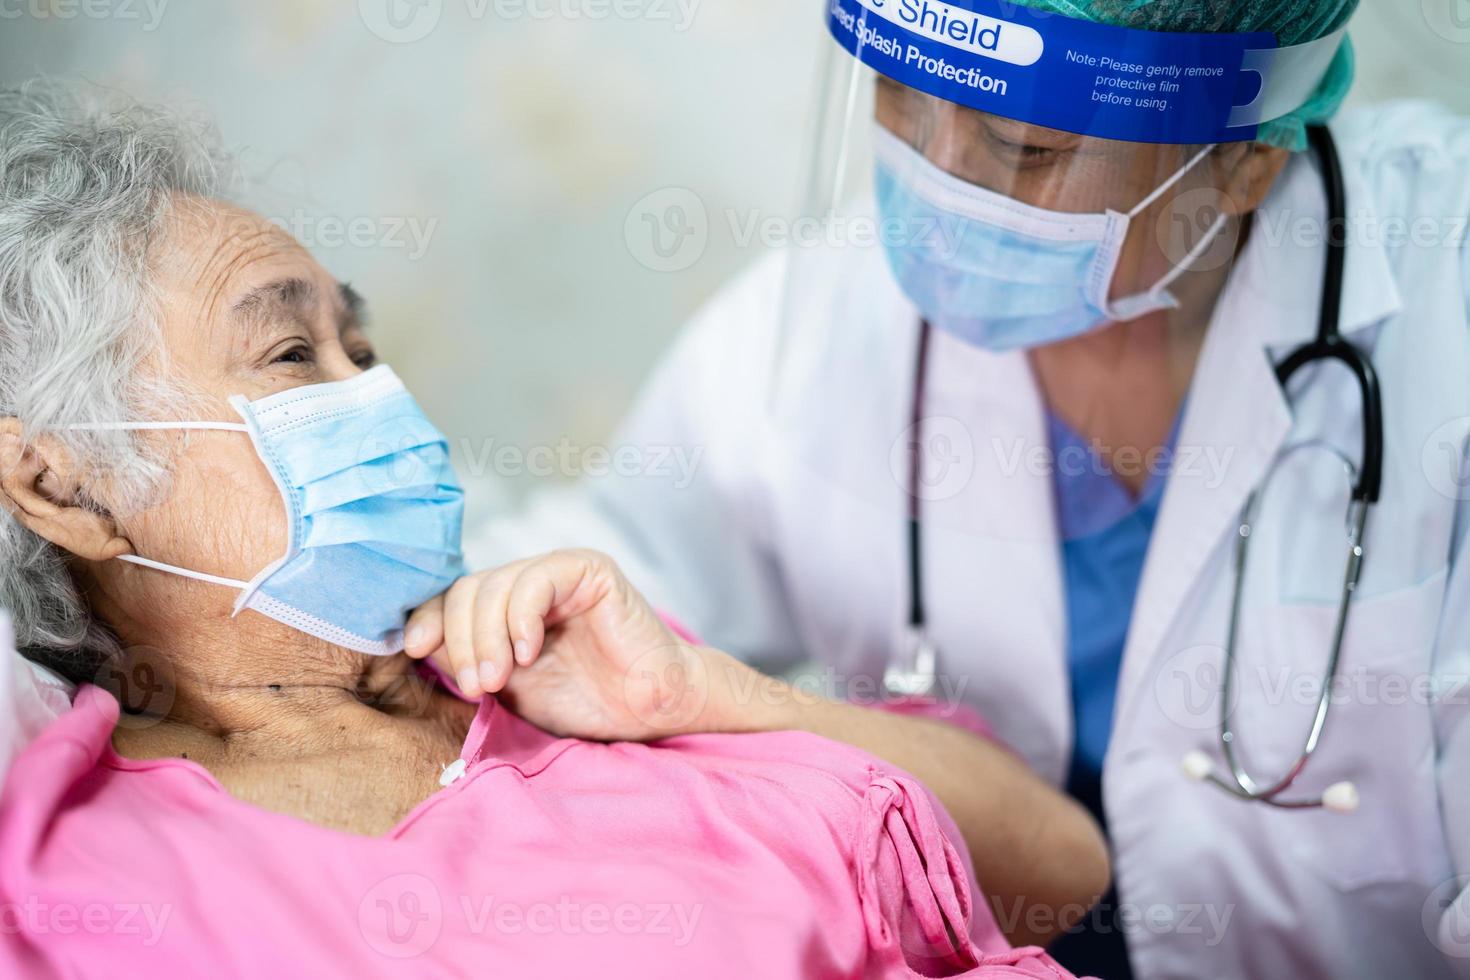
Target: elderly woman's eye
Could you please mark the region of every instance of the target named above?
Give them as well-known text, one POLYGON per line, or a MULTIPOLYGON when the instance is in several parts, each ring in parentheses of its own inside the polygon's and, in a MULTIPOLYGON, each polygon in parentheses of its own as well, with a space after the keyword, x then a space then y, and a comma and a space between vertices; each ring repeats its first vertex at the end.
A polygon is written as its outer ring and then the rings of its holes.
POLYGON ((313 353, 310 348, 304 345, 298 345, 283 352, 274 359, 273 363, 283 363, 296 364, 311 363, 314 359, 313 353))
POLYGON ((353 353, 351 356, 353 363, 360 368, 365 370, 374 366, 377 362, 377 358, 375 352, 370 349, 365 349, 353 353))

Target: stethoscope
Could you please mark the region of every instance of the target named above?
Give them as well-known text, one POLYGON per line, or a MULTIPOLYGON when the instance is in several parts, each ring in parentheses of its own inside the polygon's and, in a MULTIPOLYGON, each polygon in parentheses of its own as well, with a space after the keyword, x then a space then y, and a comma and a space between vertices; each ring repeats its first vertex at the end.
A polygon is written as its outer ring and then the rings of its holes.
MULTIPOLYGON (((1245 768, 1238 757, 1239 736, 1232 724, 1231 708, 1236 676, 1236 649, 1247 554, 1261 496, 1261 487, 1249 496, 1238 529, 1234 557, 1235 582, 1224 654, 1219 737, 1230 777, 1218 775, 1207 754, 1197 751, 1184 756, 1183 769, 1192 778, 1205 780, 1241 799, 1292 809, 1322 807, 1343 813, 1356 809, 1359 794, 1351 782, 1338 782, 1316 799, 1282 799, 1320 744, 1328 714, 1352 596, 1359 582, 1364 555, 1363 540, 1370 507, 1378 501, 1381 487, 1383 446, 1381 397, 1376 372, 1367 357, 1339 334, 1346 248, 1346 194, 1340 160, 1333 137, 1325 126, 1309 127, 1309 139, 1322 168, 1329 222, 1328 247, 1318 331, 1315 339, 1292 352, 1276 368, 1277 381, 1285 390, 1292 377, 1307 364, 1336 360, 1351 370, 1359 387, 1363 421, 1363 450, 1360 468, 1343 459, 1353 483, 1347 521, 1349 556, 1328 659, 1312 724, 1302 751, 1281 779, 1258 781, 1245 768)), ((922 586, 921 475, 924 402, 930 327, 924 322, 919 334, 911 415, 912 444, 906 528, 908 556, 909 602, 904 648, 885 670, 884 686, 893 696, 928 697, 936 686, 938 652, 928 633, 922 586)), ((1287 450, 1272 463, 1273 471, 1287 450)))

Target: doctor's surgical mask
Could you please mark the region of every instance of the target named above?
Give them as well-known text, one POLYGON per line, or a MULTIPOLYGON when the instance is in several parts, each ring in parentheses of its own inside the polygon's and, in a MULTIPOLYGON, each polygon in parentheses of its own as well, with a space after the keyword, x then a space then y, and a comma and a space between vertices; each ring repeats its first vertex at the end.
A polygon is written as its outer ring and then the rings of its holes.
POLYGON ((134 555, 119 556, 123 560, 169 573, 240 590, 233 613, 249 608, 311 635, 365 654, 388 655, 403 649, 403 628, 408 612, 443 591, 465 572, 460 545, 464 494, 451 466, 446 438, 432 425, 391 368, 381 365, 348 380, 292 388, 252 402, 238 394, 229 403, 243 421, 119 422, 68 426, 80 430, 214 430, 246 434, 279 490, 285 509, 288 534, 286 552, 247 582, 175 566, 134 555))
POLYGON ((1106 323, 1125 321, 1179 305, 1168 288, 1206 253, 1227 224, 1222 211, 1188 255, 1148 289, 1116 300, 1109 297, 1132 221, 1173 188, 1214 150, 1213 145, 1202 149, 1127 212, 1069 213, 1038 207, 956 177, 933 163, 911 145, 879 124, 874 133, 876 201, 880 218, 914 228, 940 223, 961 228, 956 244, 943 251, 920 239, 886 247, 888 263, 902 290, 932 325, 978 347, 999 351, 1031 348, 1079 336, 1106 323))

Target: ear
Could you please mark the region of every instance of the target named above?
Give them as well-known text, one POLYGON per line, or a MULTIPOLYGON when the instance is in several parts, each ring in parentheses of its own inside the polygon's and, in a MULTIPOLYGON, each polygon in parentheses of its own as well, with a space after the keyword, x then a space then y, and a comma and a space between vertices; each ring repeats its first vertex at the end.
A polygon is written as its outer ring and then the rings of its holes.
POLYGON ((130 542, 116 533, 116 525, 111 517, 85 505, 70 457, 54 438, 43 436, 28 444, 23 437, 22 425, 16 418, 0 418, 0 504, 21 524, 63 550, 83 559, 101 561, 133 552, 130 542))
POLYGON ((1236 217, 1243 217, 1256 211, 1264 201, 1292 154, 1289 150, 1253 142, 1225 146, 1218 156, 1216 166, 1225 176, 1225 205, 1236 217))

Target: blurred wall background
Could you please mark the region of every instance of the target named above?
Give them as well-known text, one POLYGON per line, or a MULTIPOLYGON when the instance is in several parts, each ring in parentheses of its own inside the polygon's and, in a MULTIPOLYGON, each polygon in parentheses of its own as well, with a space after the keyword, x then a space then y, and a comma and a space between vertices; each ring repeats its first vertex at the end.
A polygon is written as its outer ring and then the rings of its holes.
MULTIPOLYGON (((483 478, 480 506, 520 495, 535 480, 513 451, 494 464, 494 448, 562 447, 553 478, 576 476, 588 447, 604 445, 646 371, 685 317, 724 280, 757 257, 761 244, 739 240, 751 220, 788 213, 803 170, 807 125, 823 34, 818 0, 0 0, 0 85, 40 73, 80 75, 139 96, 191 104, 213 115, 254 181, 250 203, 288 227, 369 298, 376 342, 456 443, 479 454, 468 476, 483 478), (672 254, 666 247, 680 229, 692 232, 672 254)), ((1470 0, 1364 0, 1353 30, 1360 61, 1359 102, 1411 95, 1433 97, 1470 114, 1470 0)))

